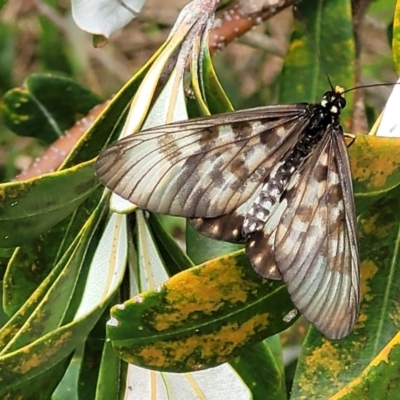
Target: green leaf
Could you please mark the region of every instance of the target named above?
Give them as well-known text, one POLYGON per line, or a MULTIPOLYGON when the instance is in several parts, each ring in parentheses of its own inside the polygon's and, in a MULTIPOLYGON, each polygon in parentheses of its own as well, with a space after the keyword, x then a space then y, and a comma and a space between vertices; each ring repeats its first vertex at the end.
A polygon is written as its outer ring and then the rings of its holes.
POLYGON ((0 388, 0 395, 9 395, 17 384, 28 388, 30 379, 36 378, 45 371, 57 364, 72 352, 85 338, 103 312, 107 304, 114 295, 115 291, 105 291, 100 301, 93 304, 91 310, 79 318, 75 318, 79 302, 85 298, 79 288, 82 281, 86 280, 87 272, 84 267, 90 265, 92 242, 97 245, 97 240, 93 241, 94 235, 104 208, 104 200, 96 209, 78 235, 75 241, 66 252, 58 264, 27 302, 21 308, 9 321, 0 332, 0 341, 3 347, 0 357, 0 381, 5 382, 0 388))
POLYGON ((395 68, 398 76, 399 74, 400 76, 400 0, 397 0, 395 9, 394 13, 393 28, 393 34, 392 45, 393 57, 395 68))
MULTIPOLYGON (((38 20, 41 30, 39 38, 39 45, 40 59, 45 69, 56 72, 64 73, 69 75, 73 72, 67 56, 68 46, 68 42, 62 40, 62 34, 59 29, 53 21, 47 17, 43 16, 39 16, 38 20)), ((54 0, 51 5, 49 0, 47 4, 56 8, 57 4, 54 0)))
POLYGON ((1 111, 6 124, 10 130, 19 135, 35 137, 47 143, 51 143, 61 136, 65 130, 71 127, 79 115, 85 115, 96 105, 101 101, 90 91, 71 79, 66 77, 46 74, 33 74, 25 80, 23 88, 14 88, 4 95, 1 111))
POLYGON ((25 181, 8 183, 0 185, 0 229, 2 233, 0 237, 0 247, 14 247, 28 243, 46 231, 73 212, 99 184, 93 169, 94 160, 69 169, 25 181))
POLYGON ((236 244, 220 241, 203 236, 192 227, 188 221, 186 232, 186 250, 188 255, 196 264, 200 264, 206 261, 222 255, 234 252, 239 250, 243 248, 243 245, 239 244, 236 244))
MULTIPOLYGON (((105 326, 106 322, 109 318, 109 309, 107 308, 89 335, 85 342, 83 354, 81 354, 80 363, 78 390, 80 400, 81 399, 96 399, 96 387, 99 383, 98 381, 100 368, 105 368, 107 367, 102 365, 102 353, 104 353, 106 347, 111 347, 111 344, 105 339, 105 326)), ((117 355, 107 351, 110 363, 110 368, 109 372, 111 373, 113 361, 117 355)), ((109 387, 113 387, 112 383, 117 384, 118 379, 109 379, 109 387)), ((117 396, 110 396, 109 399, 117 399, 117 396)))
POLYGON ((0 91, 5 92, 3 91, 9 90, 12 84, 13 80, 13 71, 15 52, 14 48, 15 44, 16 29, 11 25, 0 21, 0 35, 1 39, 0 44, 0 91))
MULTIPOLYGON (((281 77, 281 84, 280 103, 313 102, 320 101, 324 92, 330 89, 327 76, 329 76, 333 84, 349 88, 353 87, 355 83, 355 72, 354 68, 355 48, 350 1, 346 0, 329 1, 325 0, 317 0, 315 1, 303 1, 298 4, 300 22, 296 21, 294 31, 288 52, 285 58, 284 66, 281 77)), ((344 111, 342 120, 346 123, 350 107, 344 111)), ((347 96, 347 102, 351 106, 353 97, 351 91, 347 96)))
MULTIPOLYGON (((101 355, 101 360, 95 395, 96 400, 101 400, 118 399, 120 392, 123 392, 126 387, 126 383, 124 380, 128 366, 125 362, 120 359, 115 352, 110 341, 106 341, 104 344, 103 351, 101 355)), ((83 396, 80 398, 87 399, 91 397, 83 396)))
POLYGON ((204 47, 201 55, 203 59, 199 60, 192 57, 191 70, 191 86, 193 90, 195 98, 194 100, 188 100, 188 110, 191 115, 202 116, 217 113, 221 113, 233 110, 233 107, 229 99, 223 89, 218 79, 212 63, 208 47, 204 47))
POLYGON ((59 384, 53 392, 51 398, 53 400, 63 400, 67 398, 70 400, 78 400, 77 389, 77 379, 81 362, 81 352, 78 348, 74 353, 72 358, 69 363, 61 379, 55 381, 59 384))
POLYGON ((264 338, 284 329, 289 325, 283 319, 294 308, 282 283, 264 280, 253 271, 243 251, 234 254, 210 261, 202 265, 180 273, 171 278, 162 286, 135 297, 120 306, 113 307, 111 312, 114 323, 108 325, 107 332, 116 350, 124 360, 136 365, 165 371, 180 372, 202 369, 226 362, 239 354, 245 347, 253 345, 264 338))
POLYGON ((179 272, 194 266, 194 265, 190 258, 182 250, 176 242, 163 227, 160 221, 160 217, 150 213, 149 221, 153 234, 154 239, 170 275, 173 275, 179 272))
POLYGON ((3 303, 8 314, 13 315, 24 304, 62 258, 78 235, 83 226, 98 204, 103 193, 103 188, 99 187, 72 215, 56 225, 49 231, 41 235, 28 245, 23 246, 16 249, 13 256, 8 265, 3 284, 4 288, 3 303))
POLYGON ((223 89, 216 75, 211 59, 209 52, 207 48, 203 55, 202 64, 203 70, 201 75, 203 88, 204 97, 210 110, 212 114, 225 112, 232 111, 233 107, 229 99, 223 89))
POLYGON ((254 400, 262 400, 269 399, 280 400, 287 399, 285 387, 284 375, 277 362, 268 344, 264 341, 245 351, 237 358, 230 363, 232 367, 236 370, 247 385, 251 391, 254 400))

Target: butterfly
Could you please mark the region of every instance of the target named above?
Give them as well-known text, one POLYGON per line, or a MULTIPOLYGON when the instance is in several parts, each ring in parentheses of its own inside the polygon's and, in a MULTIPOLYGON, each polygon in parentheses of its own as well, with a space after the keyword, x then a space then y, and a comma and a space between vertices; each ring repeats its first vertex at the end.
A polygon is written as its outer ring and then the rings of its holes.
POLYGON ((345 107, 344 90, 338 87, 325 93, 320 103, 312 104, 306 103, 266 106, 172 123, 141 131, 114 143, 100 154, 96 164, 96 173, 101 182, 115 193, 144 209, 158 213, 186 217, 200 233, 215 239, 246 244, 246 252, 254 269, 262 276, 269 279, 283 279, 294 305, 310 322, 328 338, 341 339, 351 332, 358 316, 360 301, 360 282, 358 240, 351 174, 344 133, 339 120, 341 110, 345 107))

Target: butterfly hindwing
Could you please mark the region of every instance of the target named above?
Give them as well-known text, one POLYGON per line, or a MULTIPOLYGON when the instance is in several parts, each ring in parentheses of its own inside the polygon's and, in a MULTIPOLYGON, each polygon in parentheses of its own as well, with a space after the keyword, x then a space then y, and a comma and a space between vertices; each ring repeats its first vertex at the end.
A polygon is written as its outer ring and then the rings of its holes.
POLYGON ((146 130, 116 142, 101 154, 96 166, 96 172, 101 181, 114 192, 142 208, 155 212, 194 218, 198 217, 209 218, 231 213, 248 199, 254 193, 276 163, 293 145, 308 122, 310 115, 308 106, 304 104, 294 105, 265 107, 175 123, 146 130))
POLYGON ((245 216, 248 211, 254 202, 255 199, 259 194, 261 187, 261 183, 254 193, 242 204, 232 212, 218 217, 210 218, 195 218, 190 220, 190 222, 195 229, 202 234, 213 239, 226 241, 236 243, 244 242, 247 238, 243 235, 242 228, 245 216))
POLYGON ((352 185, 346 147, 340 127, 329 127, 324 138, 305 165, 303 171, 294 177, 294 181, 281 201, 281 207, 274 212, 262 231, 254 234, 248 242, 247 251, 251 261, 261 275, 273 278, 277 268, 282 276, 293 302, 303 315, 327 336, 336 339, 346 336, 352 328, 356 320, 359 306, 359 264, 352 185))

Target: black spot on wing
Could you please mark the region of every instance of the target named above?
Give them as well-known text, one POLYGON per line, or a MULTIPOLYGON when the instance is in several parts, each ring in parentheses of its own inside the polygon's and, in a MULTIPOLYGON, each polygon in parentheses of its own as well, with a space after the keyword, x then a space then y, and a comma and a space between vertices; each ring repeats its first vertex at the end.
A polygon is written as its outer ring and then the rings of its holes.
POLYGON ((246 189, 244 184, 248 178, 251 174, 248 168, 244 165, 242 168, 238 168, 235 172, 235 176, 237 179, 233 182, 232 183, 230 187, 230 190, 234 192, 238 191, 241 192, 246 189))
POLYGON ((220 128, 217 126, 210 126, 205 129, 201 132, 200 139, 199 141, 202 146, 204 150, 208 150, 213 148, 213 147, 217 142, 220 132, 220 128))
POLYGON ((157 138, 157 147, 161 149, 162 149, 163 154, 166 159, 172 161, 180 157, 181 153, 181 149, 179 147, 176 142, 172 141, 169 140, 168 135, 162 135, 157 138))
POLYGON ((245 239, 242 234, 242 227, 244 216, 234 211, 233 213, 213 218, 198 218, 190 219, 191 225, 199 232, 205 236, 215 239, 235 243, 241 243, 245 241, 245 239))
POLYGON ((327 179, 328 171, 328 166, 326 165, 322 165, 321 163, 316 169, 314 175, 317 182, 322 182, 326 180, 327 179))
POLYGON ((236 173, 234 174, 239 173, 239 172, 245 165, 245 161, 244 159, 240 157, 236 157, 230 164, 230 168, 231 172, 236 173))
POLYGON ((253 134, 254 130, 254 129, 251 123, 244 121, 237 121, 231 124, 231 128, 236 138, 241 139, 241 138, 245 138, 253 134))
POLYGON ((245 189, 245 183, 248 179, 249 182, 257 182, 261 184, 264 180, 266 175, 266 171, 264 166, 261 166, 253 172, 250 171, 246 164, 246 160, 241 157, 236 157, 230 164, 230 172, 234 174, 236 178, 235 181, 231 183, 230 190, 234 191, 243 192, 245 189))
MULTIPOLYGON (((201 162, 203 158, 203 154, 198 154, 188 158, 182 168, 182 170, 177 181, 178 190, 177 191, 178 195, 177 196, 181 207, 186 209, 189 208, 192 210, 191 214, 196 215, 196 208, 199 204, 202 204, 204 209, 209 203, 211 199, 208 199, 204 190, 192 190, 201 180, 203 175, 200 166, 201 162)), ((214 180, 220 176, 215 169, 213 172, 214 180)), ((222 185, 222 182, 218 183, 222 185)))

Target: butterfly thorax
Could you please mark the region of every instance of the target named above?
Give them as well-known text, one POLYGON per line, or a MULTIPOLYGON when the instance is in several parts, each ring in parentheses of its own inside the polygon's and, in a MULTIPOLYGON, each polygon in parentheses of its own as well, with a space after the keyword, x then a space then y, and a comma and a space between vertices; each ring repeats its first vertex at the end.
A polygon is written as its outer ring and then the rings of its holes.
POLYGON ((277 206, 282 195, 287 189, 292 179, 296 177, 296 174, 319 142, 323 137, 329 125, 339 125, 339 118, 341 110, 345 107, 345 100, 341 91, 339 89, 325 93, 321 102, 310 107, 310 117, 308 125, 297 142, 292 148, 280 161, 274 168, 264 182, 259 193, 250 209, 245 216, 242 228, 242 234, 246 237, 255 232, 262 230, 266 222, 273 211, 277 206))
POLYGON ((339 117, 342 109, 346 106, 346 102, 341 91, 338 88, 334 91, 329 91, 324 94, 323 98, 320 103, 314 106, 313 114, 310 121, 308 129, 309 131, 313 131, 316 133, 321 130, 324 131, 328 125, 332 124, 335 125, 339 124, 339 117))

